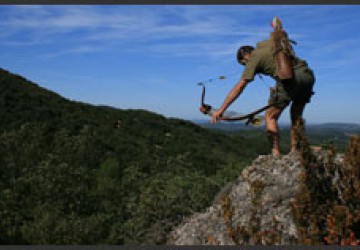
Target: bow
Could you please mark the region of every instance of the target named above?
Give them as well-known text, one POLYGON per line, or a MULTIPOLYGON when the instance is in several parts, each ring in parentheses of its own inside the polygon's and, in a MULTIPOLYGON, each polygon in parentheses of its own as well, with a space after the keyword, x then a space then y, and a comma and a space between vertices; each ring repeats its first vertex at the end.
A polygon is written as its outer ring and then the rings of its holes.
MULTIPOLYGON (((246 120, 246 125, 250 124, 256 126, 261 125, 263 118, 262 116, 255 116, 258 114, 275 105, 271 104, 268 104, 268 105, 262 107, 252 112, 245 115, 235 116, 221 116, 220 119, 229 122, 237 121, 246 120)), ((205 104, 205 92, 206 94, 205 86, 202 82, 197 84, 203 87, 202 91, 201 100, 201 105, 199 109, 203 114, 210 115, 210 117, 215 110, 212 107, 211 105, 205 104)))

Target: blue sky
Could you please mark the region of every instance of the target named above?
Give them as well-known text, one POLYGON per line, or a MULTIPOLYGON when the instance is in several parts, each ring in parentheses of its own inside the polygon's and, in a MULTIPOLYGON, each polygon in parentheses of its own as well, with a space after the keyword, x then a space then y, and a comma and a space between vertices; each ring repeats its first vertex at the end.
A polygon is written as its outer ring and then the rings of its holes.
MULTIPOLYGON (((290 37, 299 43, 294 47, 298 56, 307 60, 317 77, 315 88, 316 94, 304 113, 307 123, 339 122, 351 122, 360 123, 360 5, 336 6, 317 5, 311 6, 255 5, 213 5, 156 5, 152 6, 140 5, 111 5, 107 6, 91 5, 46 5, 42 6, 36 5, 2 5, 0 9, 0 67, 21 75, 45 88, 56 92, 69 99, 95 104, 108 105, 123 109, 144 109, 170 117, 189 119, 198 119, 207 118, 198 112, 201 89, 196 82, 215 79, 207 85, 207 102, 215 106, 220 106, 228 92, 240 78, 243 68, 236 61, 236 51, 240 45, 253 45, 269 36, 271 29, 269 22, 275 16, 279 16, 290 37), (226 75, 226 80, 216 80, 219 75, 226 75)), ((270 86, 274 86, 274 81, 269 77, 257 78, 246 88, 243 94, 229 109, 246 113, 266 104, 270 86)), ((287 109, 279 121, 286 123, 289 117, 287 109)))

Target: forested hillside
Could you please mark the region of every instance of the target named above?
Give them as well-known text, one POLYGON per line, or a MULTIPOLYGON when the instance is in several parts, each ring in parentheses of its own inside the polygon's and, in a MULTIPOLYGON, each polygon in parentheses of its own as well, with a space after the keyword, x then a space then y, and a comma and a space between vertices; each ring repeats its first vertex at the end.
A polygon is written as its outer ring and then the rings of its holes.
POLYGON ((200 211, 211 203, 214 196, 225 183, 236 178, 243 166, 256 156, 267 152, 266 144, 258 141, 208 130, 186 121, 177 119, 171 119, 143 110, 124 110, 103 106, 96 106, 68 100, 29 81, 21 76, 0 69, 0 244, 91 244, 164 243, 167 232, 185 216, 195 211, 200 211))

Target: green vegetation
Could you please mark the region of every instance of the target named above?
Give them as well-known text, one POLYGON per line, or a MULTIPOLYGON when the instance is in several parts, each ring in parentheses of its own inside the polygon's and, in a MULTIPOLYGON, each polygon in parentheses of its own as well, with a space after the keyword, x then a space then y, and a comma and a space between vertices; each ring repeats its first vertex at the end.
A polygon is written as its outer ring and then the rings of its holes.
MULTIPOLYGON (((161 244, 165 243, 168 232, 186 216, 209 206, 217 192, 228 182, 237 178, 243 167, 247 165, 260 154, 267 154, 268 150, 265 133, 262 129, 233 131, 211 130, 180 119, 168 119, 162 116, 142 110, 123 110, 105 106, 96 106, 68 100, 29 81, 22 77, 0 69, 0 244, 119 244, 138 243, 161 244)), ((282 130, 283 139, 281 146, 285 153, 288 149, 287 130, 282 130)), ((316 143, 321 144, 329 137, 321 129, 320 137, 309 137, 319 139, 316 143)))
POLYGON ((142 110, 122 110, 104 106, 97 106, 71 101, 44 89, 22 77, 0 69, 0 244, 89 244, 164 243, 169 230, 185 216, 203 209, 209 205, 215 195, 226 182, 234 180, 245 165, 259 154, 267 154, 267 144, 255 140, 208 130, 186 121, 177 119, 167 119, 162 116, 142 110))
POLYGON ((319 159, 310 149, 308 139, 300 134, 299 146, 302 158, 302 166, 305 171, 301 178, 301 191, 297 195, 295 200, 291 205, 301 244, 310 245, 318 245, 322 244, 331 245, 348 245, 355 246, 360 244, 359 240, 360 236, 360 198, 360 136, 352 136, 346 150, 342 164, 336 161, 336 150, 330 145, 327 149, 327 156, 319 159), (332 175, 337 177, 335 184, 332 175))

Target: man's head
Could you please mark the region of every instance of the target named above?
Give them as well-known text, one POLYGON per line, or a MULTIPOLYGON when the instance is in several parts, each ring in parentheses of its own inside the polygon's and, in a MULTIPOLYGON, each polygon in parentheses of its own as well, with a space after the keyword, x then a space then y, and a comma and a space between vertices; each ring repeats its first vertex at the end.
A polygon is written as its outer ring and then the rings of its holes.
POLYGON ((246 64, 250 57, 251 53, 254 49, 254 47, 246 45, 247 46, 242 46, 238 49, 237 54, 237 59, 239 63, 239 64, 243 65, 247 65, 246 64))

